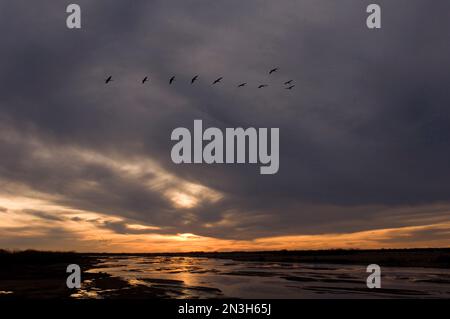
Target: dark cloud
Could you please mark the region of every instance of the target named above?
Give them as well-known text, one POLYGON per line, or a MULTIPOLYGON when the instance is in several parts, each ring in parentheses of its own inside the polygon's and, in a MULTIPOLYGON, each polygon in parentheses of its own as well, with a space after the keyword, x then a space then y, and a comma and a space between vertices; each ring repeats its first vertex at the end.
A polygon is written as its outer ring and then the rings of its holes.
POLYGON ((98 224, 98 226, 111 230, 116 233, 119 234, 152 234, 157 233, 159 232, 155 229, 135 229, 128 227, 126 223, 122 222, 110 221, 105 221, 105 222, 98 224))
POLYGON ((27 209, 23 211, 24 213, 37 217, 41 219, 52 221, 62 221, 65 219, 52 214, 40 211, 38 211, 30 209, 27 209))
POLYGON ((89 251, 94 248, 101 247, 105 243, 97 242, 91 242, 87 245, 80 241, 81 238, 73 232, 64 230, 59 227, 48 227, 44 229, 40 228, 39 233, 32 233, 36 230, 35 228, 26 226, 27 227, 19 227, 9 228, 8 231, 2 230, 4 232, 0 238, 0 246, 13 250, 22 250, 31 247, 42 250, 55 250, 55 247, 64 247, 65 250, 76 250, 89 251), (21 234, 21 236, 17 236, 17 234, 21 234))
MULTIPOLYGON (((74 208, 95 211, 161 227, 168 233, 186 232, 217 237, 251 238, 279 234, 336 232, 402 225, 420 207, 450 201, 450 97, 447 86, 450 82, 449 3, 444 0, 429 4, 420 0, 378 1, 383 7, 383 29, 376 31, 365 28, 365 8, 369 1, 301 1, 287 0, 272 2, 232 0, 208 4, 196 1, 95 1, 78 1, 83 10, 83 28, 72 32, 65 28, 65 4, 47 0, 31 5, 28 0, 0 5, 0 28, 4 31, 1 44, 0 73, 0 178, 55 197, 56 202, 74 208), (170 131, 179 126, 191 127, 194 119, 202 119, 205 126, 230 127, 280 127, 280 172, 273 176, 260 176, 256 166, 242 165, 227 166, 175 165, 170 161, 170 131), (113 166, 81 156, 76 152, 94 152, 107 158, 136 160, 150 159, 175 176, 210 188, 224 195, 221 201, 204 203, 193 209, 178 209, 157 189, 148 188, 146 183, 157 180, 153 173, 130 175, 113 166), (286 92, 281 84, 288 79, 295 79, 296 89, 286 92), (407 207, 396 220, 385 218, 399 207, 407 207), (211 87, 210 83, 219 76, 225 77, 221 86, 211 87), (109 86, 102 85, 107 74, 116 80, 109 86), (172 74, 178 76, 175 84, 169 87, 166 82, 172 74), (269 77, 266 72, 275 65, 281 69, 269 77), (188 80, 195 74, 201 75, 193 87, 188 80), (151 82, 144 87, 139 82, 146 74, 151 82), (255 88, 260 82, 270 84, 264 91, 255 88), (250 82, 248 87, 236 90, 238 82, 250 82)), ((123 224, 108 225, 118 232, 128 231, 123 224)), ((439 210, 425 215, 448 216, 448 210, 439 210)))

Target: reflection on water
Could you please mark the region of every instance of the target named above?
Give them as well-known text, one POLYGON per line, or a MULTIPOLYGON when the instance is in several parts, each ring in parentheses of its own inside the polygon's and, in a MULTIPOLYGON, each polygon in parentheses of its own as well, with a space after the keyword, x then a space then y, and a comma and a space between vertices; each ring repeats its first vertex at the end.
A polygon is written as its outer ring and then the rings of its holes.
POLYGON ((410 297, 431 298, 450 298, 450 269, 436 269, 393 267, 382 268, 382 289, 368 289, 366 285, 367 274, 365 267, 349 265, 309 264, 290 263, 246 262, 218 259, 179 257, 113 257, 105 258, 94 268, 87 272, 91 274, 104 275, 92 280, 84 280, 82 289, 72 296, 76 298, 103 298, 107 297, 140 298, 162 297, 169 298, 331 298, 406 298, 410 297))

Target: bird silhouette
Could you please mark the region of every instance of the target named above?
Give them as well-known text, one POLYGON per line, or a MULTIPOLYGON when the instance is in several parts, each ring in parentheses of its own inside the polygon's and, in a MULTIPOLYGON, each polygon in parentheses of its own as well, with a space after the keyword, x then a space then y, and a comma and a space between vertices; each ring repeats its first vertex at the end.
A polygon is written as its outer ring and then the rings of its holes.
POLYGON ((169 84, 172 84, 175 80, 175 76, 172 76, 169 81, 169 84))
POLYGON ((295 85, 291 85, 293 86, 286 87, 286 89, 290 90, 295 87, 295 85))
POLYGON ((278 68, 274 68, 270 70, 269 73, 270 74, 271 74, 278 71, 278 68))
POLYGON ((212 83, 213 85, 218 83, 222 81, 221 80, 224 78, 222 77, 220 77, 217 79, 212 83))
POLYGON ((112 81, 113 81, 112 78, 112 76, 110 76, 105 80, 105 84, 107 84, 112 81))
POLYGON ((242 83, 237 86, 239 87, 243 87, 248 83, 242 83))
POLYGON ((287 85, 291 84, 293 81, 294 80, 290 80, 288 81, 287 81, 283 84, 287 85))
POLYGON ((146 75, 145 77, 142 81, 142 85, 143 84, 148 81, 148 77, 146 75))
POLYGON ((267 87, 269 85, 263 84, 261 85, 260 86, 259 84, 258 89, 267 87))
POLYGON ((191 84, 192 84, 197 80, 199 76, 197 75, 195 75, 191 80, 191 84))

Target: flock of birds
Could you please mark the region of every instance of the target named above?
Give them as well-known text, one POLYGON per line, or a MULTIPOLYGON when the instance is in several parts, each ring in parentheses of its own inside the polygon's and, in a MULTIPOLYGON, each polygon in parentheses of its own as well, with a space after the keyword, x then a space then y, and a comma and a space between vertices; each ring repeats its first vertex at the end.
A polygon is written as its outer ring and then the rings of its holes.
MULTIPOLYGON (((285 82, 284 83, 285 89, 290 90, 294 88, 296 84, 292 84, 294 80, 289 80, 285 82)), ((212 82, 212 85, 220 84, 224 77, 220 77, 218 78, 212 82)), ((200 75, 195 75, 191 80, 191 85, 195 83, 198 79, 200 75)), ((173 76, 169 79, 169 85, 173 84, 175 82, 176 78, 177 77, 173 76)), ((269 74, 270 75, 278 71, 280 69, 278 68, 273 68, 268 72, 269 74)), ((112 76, 110 76, 105 80, 105 84, 107 84, 113 81, 113 80, 112 76)), ((257 88, 260 89, 270 86, 267 84, 259 84, 257 88)), ((142 84, 144 84, 149 81, 149 80, 148 76, 145 76, 142 81, 142 84)), ((241 88, 247 85, 247 82, 244 82, 237 85, 238 88, 241 88)))

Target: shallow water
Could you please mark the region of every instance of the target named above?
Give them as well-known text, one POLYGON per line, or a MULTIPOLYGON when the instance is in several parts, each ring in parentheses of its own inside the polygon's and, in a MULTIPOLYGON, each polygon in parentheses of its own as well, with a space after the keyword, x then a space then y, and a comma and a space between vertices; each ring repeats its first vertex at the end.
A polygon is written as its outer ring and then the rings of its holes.
POLYGON ((246 262, 220 259, 181 257, 137 257, 112 257, 102 258, 100 263, 87 272, 92 273, 106 273, 124 280, 126 287, 115 287, 113 283, 107 289, 96 287, 95 281, 88 280, 84 282, 83 289, 72 296, 76 298, 106 298, 111 293, 126 297, 129 292, 134 291, 134 295, 146 296, 149 290, 157 292, 159 297, 186 298, 418 298, 450 298, 450 270, 446 269, 393 267, 382 267, 381 289, 368 289, 366 283, 367 274, 364 266, 346 265, 290 263, 256 262, 246 262))

